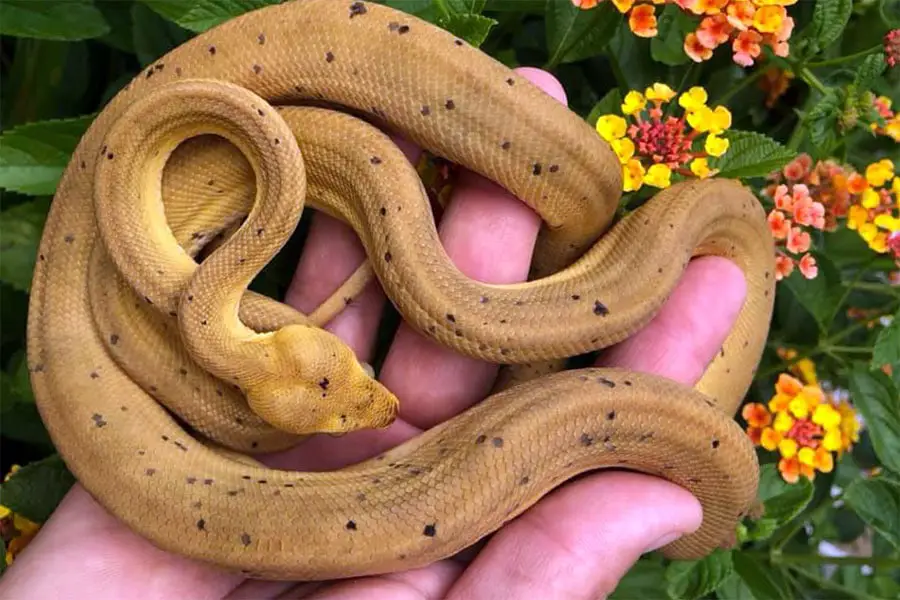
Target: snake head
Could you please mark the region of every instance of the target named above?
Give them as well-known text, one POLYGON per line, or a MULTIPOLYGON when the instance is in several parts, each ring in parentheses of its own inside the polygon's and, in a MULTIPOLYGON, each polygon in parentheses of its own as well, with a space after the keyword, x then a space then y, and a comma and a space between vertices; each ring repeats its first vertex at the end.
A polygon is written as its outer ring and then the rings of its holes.
POLYGON ((251 409, 263 419, 278 429, 301 435, 320 433, 339 434, 361 429, 388 427, 396 417, 399 402, 395 395, 371 376, 371 367, 359 361, 351 349, 336 336, 324 330, 313 327, 291 325, 277 331, 268 339, 266 365, 262 374, 242 386, 251 409))

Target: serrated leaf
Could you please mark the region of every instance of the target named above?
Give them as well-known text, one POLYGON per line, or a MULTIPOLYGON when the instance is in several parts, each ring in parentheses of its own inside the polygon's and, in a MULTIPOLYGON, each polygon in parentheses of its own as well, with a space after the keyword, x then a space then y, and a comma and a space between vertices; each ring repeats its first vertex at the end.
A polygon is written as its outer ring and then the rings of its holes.
POLYGON ((723 135, 730 143, 728 151, 722 156, 710 160, 710 166, 720 170, 718 177, 729 178, 765 177, 772 172, 780 169, 796 157, 796 153, 768 137, 759 133, 735 130, 726 131, 723 135))
POLYGON ((618 88, 614 88, 607 93, 603 98, 594 105, 587 118, 587 122, 594 127, 600 116, 607 114, 619 114, 623 100, 622 93, 618 88))
POLYGON ((474 14, 454 14, 447 18, 442 18, 437 21, 437 25, 459 37, 475 47, 479 47, 487 37, 490 31, 498 22, 494 19, 474 14))
POLYGON ((58 455, 53 455, 40 461, 24 466, 0 486, 0 504, 36 523, 45 522, 74 483, 74 478, 58 455))
POLYGON ((900 308, 892 317, 891 323, 880 332, 877 338, 874 349, 871 364, 871 368, 880 368, 885 365, 891 365, 895 368, 900 367, 900 308))
POLYGON ((900 550, 900 485, 893 481, 880 477, 871 480, 860 479, 851 484, 845 491, 844 499, 849 506, 854 509, 859 516, 889 541, 896 549, 900 550))
POLYGON ((844 287, 838 270, 827 256, 818 252, 812 252, 818 266, 818 276, 813 279, 806 279, 797 269, 782 282, 790 288, 796 298, 813 317, 816 321, 821 331, 825 331, 830 327, 833 317, 844 294, 844 287))
POLYGON ((807 112, 803 119, 808 129, 811 142, 817 147, 821 148, 829 146, 834 143, 838 126, 837 122, 843 106, 843 97, 834 89, 828 89, 826 94, 816 102, 815 106, 807 112))
POLYGON ((853 85, 857 92, 861 94, 867 91, 879 77, 886 67, 883 53, 879 52, 868 56, 856 69, 853 85))
POLYGON ((46 121, 25 124, 7 131, 0 135, 0 187, 8 190, 30 195, 48 195, 54 193, 59 180, 79 140, 94 117, 81 117, 73 119, 46 121))
POLYGON ((863 417, 876 454, 883 465, 895 472, 900 472, 900 395, 892 380, 881 371, 870 371, 864 363, 856 363, 849 376, 850 401, 863 417))
POLYGON ((546 40, 548 53, 550 57, 547 63, 549 67, 585 59, 599 54, 606 48, 621 20, 621 15, 611 3, 603 3, 590 10, 583 10, 573 5, 570 0, 547 0, 546 11, 546 40))
POLYGON ((766 565, 759 559, 742 552, 735 552, 733 558, 733 562, 735 571, 750 591, 756 600, 793 600, 792 587, 788 576, 783 568, 775 565, 766 565))
POLYGON ((724 600, 758 600, 753 594, 749 587, 745 584, 741 577, 736 573, 732 573, 723 583, 717 591, 717 598, 724 600))
POLYGON ((669 597, 678 600, 692 600, 708 594, 719 587, 733 573, 732 552, 719 549, 703 559, 696 561, 676 561, 670 564, 666 570, 667 590, 669 597))
POLYGON ((769 539, 779 526, 778 520, 766 517, 750 522, 747 526, 743 539, 747 541, 760 541, 769 539))
POLYGON ((41 234, 50 203, 49 199, 44 198, 16 205, 0 213, 0 280, 16 289, 25 292, 29 291, 41 234))
POLYGON ((632 600, 636 598, 648 598, 656 596, 665 586, 665 569, 658 559, 644 558, 635 563, 632 567, 619 582, 616 588, 608 598, 612 600, 632 600))
POLYGON ((814 490, 812 483, 806 478, 801 478, 796 484, 789 484, 783 480, 774 464, 766 464, 760 468, 759 498, 765 502, 765 518, 773 520, 779 525, 786 523, 798 515, 809 503, 813 496, 814 490))
POLYGON ((165 18, 195 33, 200 33, 239 15, 267 6, 280 3, 285 0, 198 0, 193 3, 188 3, 181 0, 142 0, 153 10, 165 18))
POLYGON ((107 34, 110 28, 103 15, 89 0, 3 0, 0 4, 0 34, 12 36, 63 41, 71 41, 95 38, 107 34))
POLYGON ((823 50, 840 37, 849 20, 853 7, 853 0, 817 0, 809 28, 808 38, 811 39, 817 49, 823 50))
POLYGON ((690 17, 681 9, 672 3, 664 8, 658 19, 658 34, 651 39, 651 55, 655 60, 670 66, 676 66, 685 64, 691 60, 684 51, 684 39, 686 32, 693 31, 694 25, 690 17))

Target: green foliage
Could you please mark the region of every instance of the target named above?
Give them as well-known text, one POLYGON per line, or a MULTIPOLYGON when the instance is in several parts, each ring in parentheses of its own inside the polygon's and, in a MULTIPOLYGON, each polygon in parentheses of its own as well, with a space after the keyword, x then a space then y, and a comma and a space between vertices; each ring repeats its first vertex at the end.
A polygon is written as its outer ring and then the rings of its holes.
MULTIPOLYGON (((849 398, 865 424, 858 444, 836 459, 834 471, 788 485, 778 472, 778 453, 760 450, 760 516, 746 517, 736 530, 737 545, 697 561, 667 561, 654 552, 637 561, 610 598, 716 598, 732 600, 900 597, 900 393, 900 288, 887 279, 899 267, 891 254, 874 252, 840 214, 834 231, 811 231, 811 249, 819 274, 809 280, 797 269, 778 284, 769 341, 747 401, 768 403, 776 377, 792 368, 775 350, 788 347, 815 362, 817 376, 825 388, 849 398), (821 550, 823 543, 855 545, 860 540, 871 540, 871 556, 827 557, 821 550), (861 561, 875 569, 872 575, 859 574, 861 561), (869 311, 864 319, 850 315, 850 309, 869 311)), ((708 161, 719 177, 739 178, 755 192, 767 212, 775 207, 765 179, 802 154, 833 161, 862 173, 874 161, 889 157, 900 165, 897 142, 870 129, 887 125, 873 105, 873 98, 886 94, 900 108, 900 70, 888 67, 880 43, 888 28, 900 26, 900 4, 887 0, 812 0, 787 7, 796 25, 787 57, 764 47, 751 68, 733 62, 731 39, 715 50, 713 59, 697 64, 684 51, 685 36, 696 30, 702 19, 671 4, 655 7, 659 33, 650 40, 633 35, 623 14, 608 0, 587 11, 567 0, 376 0, 438 25, 510 66, 540 66, 551 71, 564 85, 570 107, 593 126, 601 115, 619 114, 627 92, 663 82, 679 95, 696 85, 708 90, 709 106, 728 106, 734 123, 723 135, 731 145, 723 156, 708 161), (772 81, 780 68, 793 74, 786 93, 773 99, 772 81)), ((41 422, 32 393, 24 345, 26 308, 41 232, 53 194, 77 144, 94 117, 127 82, 174 47, 231 18, 282 0, 1 0, 0 33, 3 37, 0 154, 0 434, 4 474, 13 463, 26 465, 0 487, 0 503, 37 522, 43 522, 74 482, 41 422)), ((282 294, 295 261, 285 255, 302 247, 301 233, 253 284, 270 295, 282 294)), ((655 190, 646 188, 622 198, 622 208, 647 199, 655 190)), ((675 99, 664 108, 664 117, 684 118, 675 99)), ((700 134, 691 149, 704 146, 700 134)))
POLYGON ((675 600, 693 600, 701 597, 715 590, 729 578, 734 570, 731 551, 717 550, 705 558, 697 561, 680 561, 671 563, 666 571, 666 578, 668 582, 667 592, 669 597, 675 600))

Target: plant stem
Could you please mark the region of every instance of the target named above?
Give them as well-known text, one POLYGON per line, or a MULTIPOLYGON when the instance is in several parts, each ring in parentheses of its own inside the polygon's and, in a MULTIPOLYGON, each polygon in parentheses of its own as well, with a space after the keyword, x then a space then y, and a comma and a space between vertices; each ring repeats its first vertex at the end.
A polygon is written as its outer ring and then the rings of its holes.
POLYGON ((850 284, 851 288, 892 296, 896 296, 900 295, 900 288, 889 283, 871 282, 857 282, 850 284))
POLYGON ((882 50, 883 46, 881 43, 865 50, 849 55, 834 58, 816 62, 810 62, 806 63, 806 67, 815 68, 832 66, 850 62, 882 50))
POLYGON ((869 565, 874 568, 883 569, 887 569, 900 568, 900 559, 895 558, 881 557, 850 556, 834 557, 824 556, 813 554, 780 554, 773 557, 773 561, 782 564, 820 564, 843 565, 869 565))
POLYGON ((809 85, 817 90, 822 94, 826 94, 828 91, 827 87, 811 72, 807 66, 804 66, 799 69, 799 76, 809 85))
POLYGON ((849 354, 869 354, 873 352, 873 348, 869 347, 843 346, 834 345, 824 346, 823 349, 828 352, 833 352, 849 354))

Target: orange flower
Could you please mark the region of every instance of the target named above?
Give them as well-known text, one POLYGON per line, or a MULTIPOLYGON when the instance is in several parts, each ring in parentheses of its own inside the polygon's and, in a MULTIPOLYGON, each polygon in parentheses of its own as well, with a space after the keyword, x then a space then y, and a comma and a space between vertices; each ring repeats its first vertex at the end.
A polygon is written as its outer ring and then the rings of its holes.
POLYGON ((634 7, 631 11, 629 17, 629 27, 635 35, 642 37, 651 38, 657 35, 657 20, 655 16, 655 10, 654 6, 645 4, 634 7))
POLYGON ((755 57, 758 57, 761 51, 760 44, 762 37, 758 32, 751 30, 739 32, 732 45, 734 52, 733 60, 738 64, 745 67, 753 66, 755 57))
POLYGON ((584 10, 593 9, 599 2, 599 0, 572 0, 573 5, 584 10))
POLYGON ((756 9, 752 2, 744 0, 732 2, 726 7, 727 19, 732 26, 741 31, 746 31, 749 27, 753 25, 753 19, 756 9))
POLYGON ((757 403, 747 403, 742 410, 742 416, 749 426, 757 428, 764 428, 771 424, 772 419, 771 415, 763 404, 757 403))
POLYGON ((774 200, 776 208, 780 210, 789 211, 792 209, 793 199, 786 185, 782 184, 777 186, 774 193, 774 200))
POLYGON ((854 172, 848 179, 848 189, 852 195, 857 195, 862 194, 868 187, 868 183, 865 178, 861 174, 854 172))
POLYGON ((689 33, 685 38, 683 48, 686 54, 694 61, 698 63, 702 62, 711 58, 713 53, 712 49, 708 48, 700 42, 698 36, 694 33, 689 33))
POLYGON ((798 379, 785 373, 781 373, 778 378, 775 385, 776 394, 785 394, 791 396, 795 396, 803 390, 803 383, 798 379))
POLYGON ((788 219, 787 221, 784 213, 779 210, 773 210, 768 217, 768 222, 771 233, 776 240, 786 239, 790 231, 791 223, 788 219))
POLYGON ((774 5, 761 6, 755 13, 753 23, 756 30, 763 33, 775 33, 781 30, 787 15, 785 7, 774 5))
POLYGON ((799 254, 805 252, 809 249, 811 243, 811 239, 809 234, 798 227, 792 227, 787 237, 787 242, 786 246, 789 251, 795 254, 799 254))
POLYGON ((800 462, 796 456, 791 458, 781 458, 778 464, 778 469, 785 481, 792 484, 797 483, 801 474, 811 480, 813 480, 815 475, 815 470, 811 467, 800 462))
POLYGON ((794 264, 792 259, 782 254, 778 254, 775 259, 776 281, 779 281, 789 276, 793 272, 794 264))
POLYGON ((805 254, 799 262, 799 268, 804 277, 808 279, 813 279, 817 277, 818 272, 818 268, 814 257, 809 254, 805 254))
POLYGON ((696 36, 700 43, 707 48, 714 49, 720 45, 728 41, 732 28, 724 14, 717 14, 703 19, 700 26, 696 32, 696 36))

